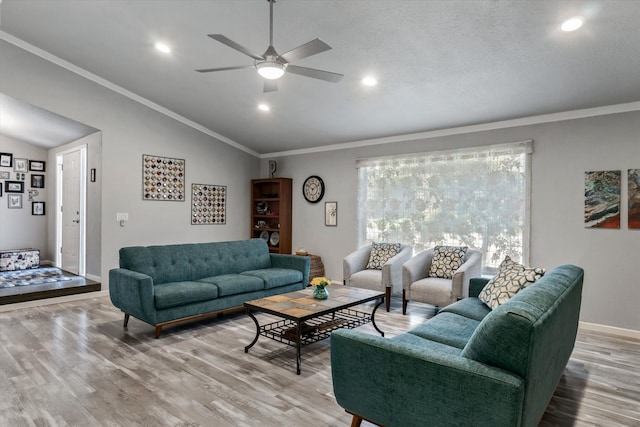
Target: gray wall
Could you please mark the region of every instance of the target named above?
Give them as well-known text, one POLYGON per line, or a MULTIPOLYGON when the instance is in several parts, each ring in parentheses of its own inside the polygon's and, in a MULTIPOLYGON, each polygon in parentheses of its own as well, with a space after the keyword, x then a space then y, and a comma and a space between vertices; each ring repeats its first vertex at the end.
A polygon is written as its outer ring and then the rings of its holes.
MULTIPOLYGON (((0 185, 4 186, 0 199, 0 249, 36 248, 40 250, 41 261, 50 259, 47 249, 47 217, 31 215, 32 202, 28 200, 28 191, 31 187, 31 172, 26 172, 24 183, 24 192, 22 196, 23 209, 8 209, 8 197, 4 187, 5 180, 0 180, 0 185)), ((12 153, 14 159, 19 158, 47 161, 47 150, 0 134, 0 152, 12 153)), ((48 167, 44 173, 36 172, 45 175, 45 188, 37 190, 39 195, 34 197, 32 201, 46 201, 51 184, 49 171, 48 167)), ((0 167, 0 171, 6 171, 10 172, 11 181, 17 181, 13 165, 12 168, 0 167)), ((45 205, 47 209, 51 206, 45 205)))
POLYGON ((123 246, 230 240, 248 238, 249 220, 250 179, 256 177, 259 167, 259 160, 248 154, 216 140, 151 109, 4 41, 0 41, 0 92, 93 127, 102 131, 102 188, 101 239, 87 244, 100 245, 102 282, 107 284, 108 270, 118 266, 118 250, 123 246), (228 186, 227 225, 190 226, 190 197, 184 202, 159 202, 142 200, 141 167, 143 153, 186 159, 186 185, 196 182, 228 186), (116 220, 116 212, 128 212, 130 221, 122 228, 116 220))
MULTIPOLYGON (((293 249, 303 248, 322 257, 328 276, 335 280, 342 280, 342 258, 356 247, 356 176, 355 162, 357 158, 475 146, 533 139, 531 229, 530 265, 549 268, 565 263, 573 263, 586 269, 581 321, 635 330, 640 330, 640 312, 637 308, 640 292, 637 265, 640 252, 640 230, 627 230, 626 193, 626 169, 640 167, 640 111, 542 124, 357 148, 289 156, 278 158, 278 175, 294 178, 293 223, 293 249), (585 229, 583 222, 584 190, 584 172, 592 170, 623 170, 623 190, 622 229, 585 229), (326 184, 325 198, 318 204, 308 204, 301 195, 301 186, 305 178, 315 174, 321 176, 326 184), (326 201, 338 201, 338 227, 324 227, 324 205, 326 201)), ((266 176, 268 159, 261 163, 262 175, 266 176)))

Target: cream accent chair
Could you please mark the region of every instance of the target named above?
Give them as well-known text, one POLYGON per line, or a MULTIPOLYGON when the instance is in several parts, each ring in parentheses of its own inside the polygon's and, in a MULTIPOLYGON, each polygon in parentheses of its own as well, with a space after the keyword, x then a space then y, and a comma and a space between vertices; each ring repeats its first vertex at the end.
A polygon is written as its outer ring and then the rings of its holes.
POLYGON ((343 277, 344 285, 386 292, 385 297, 386 311, 390 312, 390 298, 392 294, 399 295, 402 289, 402 265, 411 258, 413 250, 411 246, 402 244, 398 253, 384 264, 382 270, 378 270, 366 269, 369 259, 371 251, 371 245, 366 246, 359 249, 346 256, 343 260, 343 277))
POLYGON ((464 262, 454 274, 452 279, 447 279, 428 276, 434 254, 434 247, 420 253, 404 264, 402 268, 403 300, 403 314, 406 314, 407 303, 411 300, 430 304, 440 308, 469 296, 469 279, 481 276, 482 254, 479 250, 467 249, 464 262))

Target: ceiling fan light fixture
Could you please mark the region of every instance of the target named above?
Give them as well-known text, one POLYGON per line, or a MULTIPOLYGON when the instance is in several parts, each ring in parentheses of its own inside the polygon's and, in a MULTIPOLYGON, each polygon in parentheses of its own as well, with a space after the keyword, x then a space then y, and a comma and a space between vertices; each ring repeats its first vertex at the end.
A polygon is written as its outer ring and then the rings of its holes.
POLYGON ((256 64, 257 71, 263 78, 273 80, 278 79, 284 75, 285 69, 285 65, 278 62, 272 61, 265 61, 256 64))
POLYGON ((570 32, 574 31, 578 29, 583 25, 584 21, 582 17, 573 17, 569 19, 568 19, 562 23, 561 27, 562 31, 566 32, 570 32))

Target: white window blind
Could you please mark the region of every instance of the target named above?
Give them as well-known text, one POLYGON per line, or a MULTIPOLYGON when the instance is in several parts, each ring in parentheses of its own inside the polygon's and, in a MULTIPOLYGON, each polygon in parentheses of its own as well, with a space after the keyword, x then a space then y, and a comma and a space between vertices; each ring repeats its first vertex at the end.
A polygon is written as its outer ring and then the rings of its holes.
POLYGON ((360 247, 373 241, 398 242, 412 245, 416 253, 439 244, 464 245, 483 251, 484 272, 492 272, 508 254, 515 261, 528 264, 530 180, 530 161, 532 150, 532 141, 517 142, 472 148, 357 160, 358 180, 358 238, 360 247))

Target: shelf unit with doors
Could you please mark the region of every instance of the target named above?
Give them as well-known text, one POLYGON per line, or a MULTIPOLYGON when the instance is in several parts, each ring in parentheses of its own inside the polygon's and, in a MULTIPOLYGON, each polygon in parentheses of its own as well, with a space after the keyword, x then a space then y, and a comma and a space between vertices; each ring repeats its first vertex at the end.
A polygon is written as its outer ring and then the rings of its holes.
POLYGON ((292 238, 292 178, 269 178, 267 179, 255 179, 251 181, 251 238, 265 238, 269 247, 269 251, 273 253, 291 254, 292 238))

